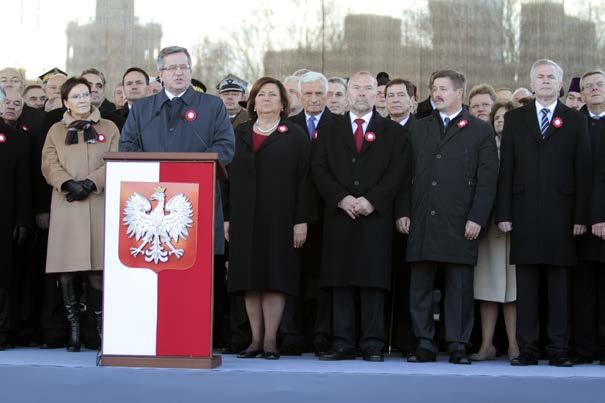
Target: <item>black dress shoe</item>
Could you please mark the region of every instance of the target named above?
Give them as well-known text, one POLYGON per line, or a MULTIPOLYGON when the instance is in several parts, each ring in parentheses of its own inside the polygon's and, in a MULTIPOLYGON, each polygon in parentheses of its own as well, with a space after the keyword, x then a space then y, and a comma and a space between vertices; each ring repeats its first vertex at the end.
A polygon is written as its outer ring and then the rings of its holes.
POLYGON ((424 348, 419 347, 415 351, 411 352, 407 358, 408 362, 416 363, 435 362, 436 360, 436 354, 430 350, 424 348))
POLYGON ((329 345, 328 338, 324 336, 315 336, 314 340, 313 341, 313 347, 315 355, 318 356, 327 351, 329 347, 329 345))
POLYGON ((268 360, 278 360, 280 357, 280 353, 276 351, 265 351, 264 354, 264 358, 268 360))
POLYGON ((456 350, 451 352, 450 355, 449 362, 454 364, 469 365, 472 363, 470 359, 467 355, 467 354, 466 350, 462 349, 460 350, 456 350))
POLYGON ((0 351, 5 351, 7 348, 7 344, 2 342, 0 342, 0 351))
POLYGON ((261 350, 257 350, 248 349, 241 351, 237 356, 237 358, 258 358, 263 356, 263 351, 261 350))
POLYGON ((605 366, 605 357, 603 357, 599 360, 599 364, 605 366))
POLYGON ((572 362, 568 357, 564 355, 559 355, 561 356, 556 356, 549 359, 549 364, 550 366, 563 367, 573 367, 573 363, 572 362))
POLYGON ((342 360, 354 360, 356 356, 354 349, 348 348, 343 348, 341 347, 337 348, 333 347, 319 356, 319 360, 333 361, 342 360))
POLYGON ((513 358, 510 362, 512 366, 521 366, 538 365, 538 361, 537 357, 530 355, 521 353, 518 357, 513 358))
POLYGON ((362 357, 364 361, 377 362, 383 362, 384 360, 384 355, 381 350, 376 348, 371 348, 373 349, 368 349, 364 351, 363 350, 362 357))
POLYGON ((594 360, 592 357, 585 356, 581 355, 576 355, 571 358, 571 361, 574 366, 575 365, 588 364, 592 364, 594 360))

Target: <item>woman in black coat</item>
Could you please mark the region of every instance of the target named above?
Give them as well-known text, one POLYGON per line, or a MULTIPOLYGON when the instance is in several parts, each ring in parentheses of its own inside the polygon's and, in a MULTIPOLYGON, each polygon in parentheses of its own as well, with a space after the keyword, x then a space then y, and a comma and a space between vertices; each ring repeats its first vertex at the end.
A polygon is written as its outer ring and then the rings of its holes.
POLYGON ((252 332, 252 344, 239 354, 239 358, 253 358, 263 355, 268 359, 277 359, 276 335, 283 311, 286 295, 297 295, 300 267, 299 248, 305 243, 310 212, 308 197, 311 189, 308 175, 311 145, 302 129, 286 121, 289 108, 286 90, 278 80, 266 77, 257 80, 251 91, 247 110, 252 119, 236 128, 236 150, 234 158, 229 167, 228 205, 225 210, 225 236, 230 244, 230 263, 228 289, 230 293, 244 293, 247 312, 252 332))

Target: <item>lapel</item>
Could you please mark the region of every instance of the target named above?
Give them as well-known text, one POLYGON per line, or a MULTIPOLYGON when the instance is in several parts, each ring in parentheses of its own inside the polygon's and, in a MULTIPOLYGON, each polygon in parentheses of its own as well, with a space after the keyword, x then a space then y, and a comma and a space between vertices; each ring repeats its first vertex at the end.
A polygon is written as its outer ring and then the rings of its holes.
POLYGON ((251 149, 252 149, 252 122, 250 121, 238 127, 236 131, 237 133, 245 144, 251 149))
POLYGON ((317 128, 318 128, 325 123, 333 118, 332 114, 327 107, 324 107, 324 110, 322 114, 320 119, 317 124, 317 128))
POLYGON ((448 126, 446 133, 442 141, 441 140, 441 145, 443 145, 450 141, 453 137, 459 133, 463 128, 459 127, 458 125, 461 120, 467 120, 467 126, 470 122, 468 112, 463 108, 461 112, 452 120, 448 126))
MULTIPOLYGON (((257 151, 257 154, 264 150, 268 146, 273 143, 282 139, 286 136, 290 135, 290 127, 285 119, 281 119, 277 127, 260 146, 257 151), (289 129, 284 134, 277 129, 283 125, 289 129)), ((250 130, 250 138, 251 136, 252 130, 250 130)))
POLYGON ((373 112, 372 116, 366 130, 365 135, 369 132, 375 133, 376 137, 375 141, 370 142, 366 141, 364 134, 364 139, 362 144, 362 148, 360 154, 363 154, 367 149, 371 147, 378 138, 380 136, 384 133, 382 132, 383 124, 382 117, 376 112, 373 112))
POLYGON ((429 132, 436 144, 440 146, 442 142, 441 134, 442 126, 438 112, 433 112, 427 117, 429 128, 429 132))
POLYGON ((350 118, 350 112, 347 112, 344 116, 345 120, 345 124, 340 127, 340 133, 342 137, 345 144, 350 148, 352 152, 356 153, 355 143, 354 142, 353 129, 350 118))
POLYGON ((537 142, 542 142, 542 139, 539 126, 536 108, 535 101, 531 101, 525 108, 525 115, 526 125, 534 137, 537 142))
POLYGON ((565 123, 565 117, 567 110, 563 106, 563 104, 558 100, 553 113, 552 118, 545 134, 545 141, 549 140, 554 134, 564 127, 565 123), (560 117, 563 122, 563 126, 560 128, 555 128, 552 123, 555 118, 560 117))

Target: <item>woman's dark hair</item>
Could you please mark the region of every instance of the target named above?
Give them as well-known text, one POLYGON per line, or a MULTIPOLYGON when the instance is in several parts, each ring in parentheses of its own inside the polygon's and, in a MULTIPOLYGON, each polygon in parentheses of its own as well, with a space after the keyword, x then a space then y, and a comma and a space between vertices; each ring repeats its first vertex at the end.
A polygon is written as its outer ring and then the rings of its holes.
POLYGON ((490 122, 493 128, 494 126, 494 121, 495 115, 500 108, 505 108, 507 112, 514 109, 515 108, 512 102, 510 101, 499 101, 493 104, 492 110, 490 114, 490 122))
POLYGON ((278 80, 274 78, 270 77, 262 77, 255 82, 250 92, 248 99, 247 110, 249 115, 251 119, 256 119, 258 116, 255 110, 255 99, 259 92, 262 87, 267 84, 274 84, 278 87, 282 106, 282 110, 280 113, 281 119, 287 119, 289 114, 289 100, 286 89, 282 83, 278 80))
POLYGON ((81 77, 71 77, 66 80, 61 87, 60 92, 62 101, 66 101, 71 90, 76 86, 81 84, 86 86, 89 92, 91 91, 91 87, 87 80, 81 77))

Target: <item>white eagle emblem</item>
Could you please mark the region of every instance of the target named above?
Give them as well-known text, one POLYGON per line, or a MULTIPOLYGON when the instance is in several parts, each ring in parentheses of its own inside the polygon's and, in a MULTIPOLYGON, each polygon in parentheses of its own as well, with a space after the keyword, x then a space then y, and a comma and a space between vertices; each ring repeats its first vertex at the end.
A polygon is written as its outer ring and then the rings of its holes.
POLYGON ((156 187, 149 200, 137 193, 132 194, 125 203, 123 222, 127 227, 127 234, 130 238, 134 237, 138 241, 142 241, 138 248, 130 248, 131 255, 135 257, 140 254, 144 254, 146 262, 168 262, 169 256, 174 255, 179 259, 186 252, 182 249, 176 249, 173 244, 178 242, 180 238, 186 239, 189 234, 188 229, 192 226, 193 208, 187 197, 183 194, 174 195, 165 205, 165 194, 166 188, 156 187), (152 211, 151 199, 157 201, 157 205, 152 211), (168 250, 165 250, 163 245, 167 246, 168 250))

